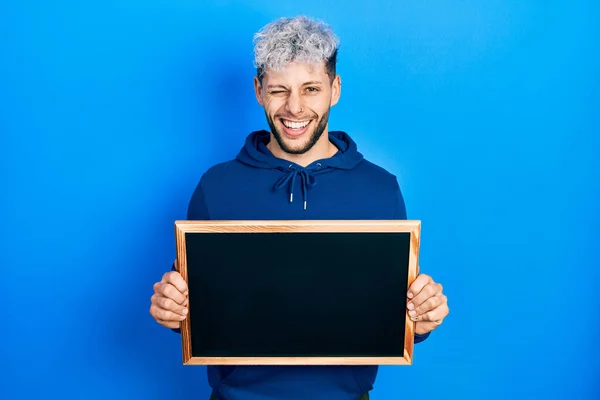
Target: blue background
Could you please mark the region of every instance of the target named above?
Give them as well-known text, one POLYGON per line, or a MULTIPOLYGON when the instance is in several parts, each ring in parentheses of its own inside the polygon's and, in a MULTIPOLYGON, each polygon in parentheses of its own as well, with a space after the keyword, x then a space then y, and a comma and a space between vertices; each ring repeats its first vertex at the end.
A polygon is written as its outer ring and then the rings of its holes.
POLYGON ((69 399, 206 399, 209 392, 203 367, 182 367, 179 336, 154 323, 148 312, 152 286, 174 259, 173 221, 184 217, 189 197, 205 168, 235 156, 248 132, 267 126, 252 93, 252 33, 275 18, 303 13, 329 21, 341 39, 339 70, 343 80, 342 100, 332 111, 331 128, 349 131, 367 157, 398 175, 412 219, 423 220, 421 269, 443 284, 452 310, 443 327, 417 348, 413 367, 382 367, 372 399, 502 399, 507 398, 588 399, 600 396, 599 204, 600 196, 600 47, 599 7, 595 1, 315 1, 289 2, 125 0, 91 1, 3 1, 0 6, 0 65, 2 334, 0 399, 56 398, 69 399))

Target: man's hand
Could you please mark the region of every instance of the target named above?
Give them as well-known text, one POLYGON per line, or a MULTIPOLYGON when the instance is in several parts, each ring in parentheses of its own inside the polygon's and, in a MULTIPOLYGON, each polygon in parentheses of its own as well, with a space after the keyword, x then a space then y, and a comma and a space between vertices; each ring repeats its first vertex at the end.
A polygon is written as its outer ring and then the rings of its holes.
POLYGON ((415 333, 420 334, 424 334, 432 331, 438 327, 449 313, 449 309, 446 296, 442 292, 442 285, 437 283, 429 276, 424 274, 420 274, 411 285, 407 294, 408 299, 407 304, 408 311, 410 319, 416 322, 415 327, 415 333))
POLYGON ((187 306, 188 302, 187 294, 188 289, 186 283, 178 272, 171 271, 164 274, 161 281, 154 284, 154 293, 151 298, 150 314, 159 324, 172 329, 179 328, 182 320, 184 320, 188 312, 187 306))

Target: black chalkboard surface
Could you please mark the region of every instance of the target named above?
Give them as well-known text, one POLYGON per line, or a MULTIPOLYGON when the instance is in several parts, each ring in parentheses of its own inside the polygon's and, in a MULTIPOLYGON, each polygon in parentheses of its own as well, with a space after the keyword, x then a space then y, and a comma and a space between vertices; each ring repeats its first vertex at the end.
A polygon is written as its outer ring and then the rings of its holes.
POLYGON ((412 363, 414 324, 407 316, 406 293, 409 285, 416 278, 420 235, 420 221, 175 221, 178 269, 189 286, 189 316, 182 323, 182 350, 184 364, 408 364, 412 363))

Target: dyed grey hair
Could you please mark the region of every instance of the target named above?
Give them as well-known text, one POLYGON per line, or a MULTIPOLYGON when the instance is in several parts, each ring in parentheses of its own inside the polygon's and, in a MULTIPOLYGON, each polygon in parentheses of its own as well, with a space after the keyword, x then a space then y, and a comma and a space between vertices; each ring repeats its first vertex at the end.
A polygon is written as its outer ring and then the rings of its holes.
POLYGON ((337 56, 339 44, 339 40, 327 24, 303 16, 292 18, 281 18, 263 27, 254 37, 254 52, 255 56, 254 65, 257 69, 257 75, 261 80, 265 71, 271 70, 278 71, 287 64, 295 61, 299 62, 316 63, 325 62, 327 72, 331 79, 335 78, 337 56))

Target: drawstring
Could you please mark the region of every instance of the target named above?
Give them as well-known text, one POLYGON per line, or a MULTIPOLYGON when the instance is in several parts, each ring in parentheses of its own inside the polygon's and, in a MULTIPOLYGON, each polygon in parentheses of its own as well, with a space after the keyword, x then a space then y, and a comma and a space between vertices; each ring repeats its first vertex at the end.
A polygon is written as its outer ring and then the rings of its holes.
POLYGON ((293 202, 293 191, 295 186, 295 182, 298 175, 299 175, 302 181, 302 192, 304 203, 304 211, 307 207, 308 197, 308 189, 316 184, 316 180, 314 176, 310 174, 307 170, 303 169, 297 169, 290 165, 290 172, 288 173, 276 183, 275 188, 277 190, 279 190, 285 186, 291 179, 290 188, 290 203, 293 202))

